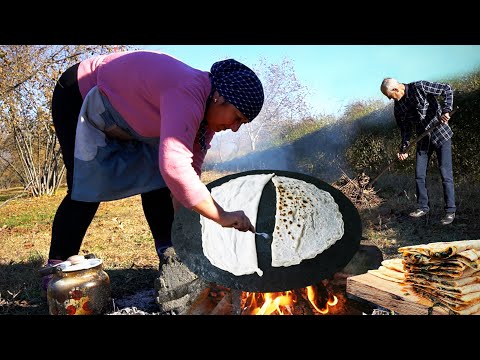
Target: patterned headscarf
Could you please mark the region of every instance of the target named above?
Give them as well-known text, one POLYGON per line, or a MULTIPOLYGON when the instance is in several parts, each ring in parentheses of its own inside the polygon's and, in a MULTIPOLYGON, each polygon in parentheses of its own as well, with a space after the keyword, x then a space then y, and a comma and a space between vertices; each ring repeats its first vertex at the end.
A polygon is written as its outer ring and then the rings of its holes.
POLYGON ((255 73, 249 68, 243 64, 233 59, 226 59, 228 60, 219 61, 213 64, 210 71, 211 75, 212 90, 217 90, 220 95, 224 97, 226 101, 234 105, 250 122, 258 115, 262 108, 264 100, 264 95, 262 83, 255 73))
MULTIPOLYGON (((260 112, 264 101, 264 95, 262 83, 257 76, 251 69, 239 62, 233 59, 227 59, 213 64, 210 71, 210 78, 212 86, 211 97, 216 89, 220 95, 224 97, 226 101, 234 105, 247 118, 250 123, 260 112)), ((203 151, 206 152, 206 140, 205 140, 207 125, 206 118, 200 123, 199 136, 199 142, 203 151)))

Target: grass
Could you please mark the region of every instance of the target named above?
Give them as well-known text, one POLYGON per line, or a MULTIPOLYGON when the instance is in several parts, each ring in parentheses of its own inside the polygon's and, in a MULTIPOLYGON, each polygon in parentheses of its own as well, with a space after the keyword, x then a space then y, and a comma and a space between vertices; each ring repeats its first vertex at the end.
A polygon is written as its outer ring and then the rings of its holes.
MULTIPOLYGON (((48 307, 40 287, 40 279, 36 272, 46 262, 48 255, 52 222, 56 211, 66 192, 66 188, 60 188, 55 195, 36 198, 22 196, 22 188, 0 189, 0 314, 48 314, 48 307)), ((139 290, 152 287, 154 280, 158 275, 158 257, 155 251, 153 238, 143 214, 140 195, 124 199, 101 203, 83 241, 80 254, 92 253, 102 260, 112 284, 112 298, 118 298, 132 294, 139 290)), ((201 177, 206 184, 227 174, 206 172, 201 177)))
POLYGON ((425 243, 473 239, 480 239, 480 187, 476 184, 471 184, 466 180, 460 179, 456 181, 456 191, 457 215, 453 224, 444 227, 439 222, 444 213, 442 185, 438 174, 433 170, 428 179, 428 186, 430 197, 430 213, 426 216, 419 219, 410 219, 408 213, 415 207, 415 190, 413 177, 389 175, 375 185, 378 194, 385 200, 378 208, 360 211, 364 227, 363 235, 367 240, 365 241, 380 247, 385 258, 399 257, 398 248, 402 246, 413 245, 425 243))
MULTIPOLYGON (((379 247, 385 258, 399 257, 398 248, 402 246, 440 241, 449 241, 480 238, 480 186, 461 179, 456 181, 457 219, 449 226, 438 225, 443 212, 442 188, 437 169, 432 169, 429 181, 432 208, 429 217, 413 220, 407 214, 415 207, 414 178, 410 175, 386 174, 374 185, 378 195, 384 200, 380 206, 359 211, 363 226, 363 245, 372 244, 379 247)), ((49 314, 45 298, 40 289, 40 279, 37 272, 47 259, 52 221, 56 210, 65 194, 65 188, 61 188, 54 196, 38 198, 26 197, 12 198, 21 194, 21 189, 0 190, 0 275, 0 314, 32 315, 49 314)), ((155 251, 153 239, 143 214, 140 197, 134 196, 126 199, 101 203, 96 215, 85 236, 80 254, 93 253, 103 260, 105 269, 110 277, 112 285, 112 298, 119 298, 152 287, 158 271, 158 258, 155 251)), ((203 182, 208 183, 229 173, 205 172, 202 176, 203 182)))

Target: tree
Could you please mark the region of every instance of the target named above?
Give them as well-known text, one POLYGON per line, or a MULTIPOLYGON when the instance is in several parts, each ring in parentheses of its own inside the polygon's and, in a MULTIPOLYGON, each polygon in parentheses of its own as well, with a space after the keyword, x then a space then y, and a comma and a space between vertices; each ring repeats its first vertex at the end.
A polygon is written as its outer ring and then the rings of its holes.
POLYGON ((257 118, 253 121, 241 127, 239 133, 247 137, 251 150, 255 151, 257 147, 257 143, 259 139, 268 140, 284 126, 291 124, 305 117, 308 112, 308 107, 305 99, 308 92, 307 87, 301 84, 297 79, 292 61, 285 57, 280 64, 268 64, 265 59, 260 59, 259 65, 254 69, 261 80, 264 88, 265 98, 263 107, 257 118))
POLYGON ((4 134, 0 151, 0 161, 15 172, 24 188, 36 196, 53 194, 59 187, 65 172, 65 168, 61 159, 61 153, 50 114, 50 100, 55 84, 62 72, 75 63, 89 56, 111 52, 117 48, 124 49, 128 46, 86 45, 0 45, 0 128, 4 134))

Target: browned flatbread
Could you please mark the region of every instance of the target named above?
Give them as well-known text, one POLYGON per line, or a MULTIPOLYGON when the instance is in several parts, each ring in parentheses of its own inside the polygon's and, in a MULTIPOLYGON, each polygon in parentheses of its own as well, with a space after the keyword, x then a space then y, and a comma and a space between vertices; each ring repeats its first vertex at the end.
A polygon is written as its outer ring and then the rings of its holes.
POLYGON ((454 301, 448 299, 431 293, 421 288, 417 287, 412 287, 412 290, 419 295, 427 298, 431 300, 434 304, 440 304, 455 314, 462 315, 479 314, 480 310, 480 302, 478 301, 473 302, 465 304, 466 303, 459 304, 454 301))
POLYGON ((460 278, 470 276, 478 271, 476 269, 468 268, 464 270, 457 269, 431 268, 427 269, 423 269, 413 266, 409 266, 408 264, 404 264, 406 274, 420 274, 433 275, 452 278, 460 278))
POLYGON ((454 278, 429 274, 417 273, 405 273, 407 279, 418 280, 416 279, 437 283, 443 285, 450 286, 454 287, 467 285, 469 284, 480 283, 480 272, 476 272, 470 276, 462 277, 458 278, 454 278))
POLYGON ((424 255, 428 257, 447 258, 466 250, 480 250, 480 240, 460 240, 462 241, 442 242, 437 242, 433 243, 410 246, 402 247, 397 250, 407 257, 410 254, 417 254, 424 255))
POLYGON ((480 301, 480 291, 470 293, 466 294, 458 294, 446 291, 440 290, 435 289, 430 286, 426 286, 417 284, 411 285, 414 289, 420 289, 431 294, 436 296, 436 297, 451 301, 451 302, 462 306, 472 304, 480 301))
POLYGON ((423 271, 425 272, 433 270, 444 270, 450 272, 461 272, 465 270, 468 266, 462 263, 456 262, 439 262, 435 264, 412 265, 412 264, 405 263, 405 268, 406 270, 423 271))
POLYGON ((466 294, 476 292, 480 292, 480 283, 474 283, 461 286, 450 286, 423 279, 416 279, 408 278, 404 281, 411 284, 429 287, 436 290, 445 291, 450 293, 459 294, 466 294))
POLYGON ((432 258, 424 255, 416 254, 406 254, 403 258, 405 263, 411 266, 428 267, 439 266, 443 267, 452 268, 460 268, 465 269, 466 267, 470 267, 474 269, 480 269, 480 260, 478 256, 480 252, 472 249, 463 251, 457 254, 445 259, 439 258, 432 258))

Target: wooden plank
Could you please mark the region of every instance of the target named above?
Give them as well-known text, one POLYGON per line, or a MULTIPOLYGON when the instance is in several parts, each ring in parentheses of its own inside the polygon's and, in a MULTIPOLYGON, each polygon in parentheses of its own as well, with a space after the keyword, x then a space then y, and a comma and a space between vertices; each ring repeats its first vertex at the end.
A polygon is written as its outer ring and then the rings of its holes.
MULTIPOLYGON (((420 296, 416 294, 407 286, 391 281, 379 278, 369 273, 353 276, 347 279, 346 293, 354 296, 387 309, 391 310, 400 315, 429 315, 429 310, 433 304, 429 299, 420 296)), ((442 307, 435 306, 431 311, 431 315, 448 315, 448 312, 442 307)))

